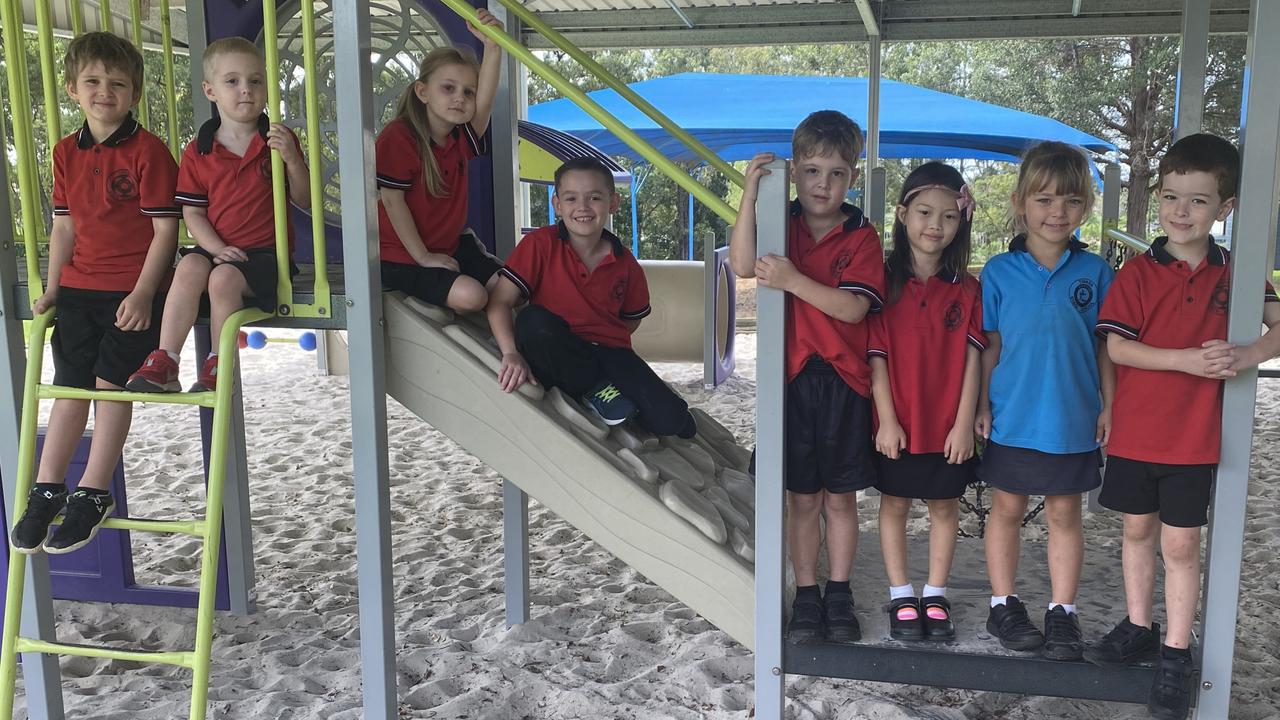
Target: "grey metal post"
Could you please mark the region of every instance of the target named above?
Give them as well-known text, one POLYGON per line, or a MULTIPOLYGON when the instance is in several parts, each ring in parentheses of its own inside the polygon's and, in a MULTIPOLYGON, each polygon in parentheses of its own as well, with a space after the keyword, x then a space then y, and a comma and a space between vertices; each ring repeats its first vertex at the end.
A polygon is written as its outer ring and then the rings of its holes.
POLYGON ((1120 211, 1120 197, 1122 189, 1119 164, 1108 163, 1104 169, 1103 178, 1102 220, 1104 224, 1109 220, 1118 220, 1120 211))
POLYGON ((884 175, 880 174, 879 202, 873 203, 873 196, 876 195, 874 170, 880 167, 880 96, 881 74, 881 39, 878 33, 868 36, 868 58, 869 62, 868 85, 868 108, 865 149, 866 151, 864 195, 864 208, 868 213, 868 219, 878 227, 882 227, 884 219, 884 175))
POLYGON ((717 366, 719 362, 717 341, 719 328, 716 305, 719 295, 718 270, 716 260, 716 236, 714 232, 707 232, 704 237, 704 250, 703 254, 704 268, 704 314, 703 353, 704 387, 709 389, 715 387, 717 366))
MULTIPOLYGON (((18 248, 12 233, 13 225, 7 221, 0 224, 0 332, 3 338, 4 352, 0 354, 0 462, 6 470, 2 473, 6 516, 11 523, 17 521, 13 511, 16 492, 20 418, 26 365, 22 323, 15 302, 19 278, 16 259, 18 248)), ((30 720, 61 720, 64 716, 58 659, 53 655, 27 653, 22 656, 22 668, 29 715, 30 720)), ((51 641, 55 639, 54 616, 47 556, 40 553, 28 557, 22 612, 21 634, 51 641)), ((0 192, 0 217, 13 218, 8 192, 0 192)), ((0 187, 8 187, 8 161, 0 161, 0 187)))
MULTIPOLYGON (((1272 266, 1277 216, 1277 161, 1280 144, 1280 86, 1273 79, 1280 76, 1280 45, 1274 40, 1280 32, 1280 4, 1270 0, 1252 0, 1250 7, 1243 117, 1243 159, 1238 216, 1234 224, 1232 267, 1232 299, 1229 311, 1228 341, 1237 344, 1249 343, 1258 336, 1262 315, 1261 298, 1264 281, 1272 266)), ((1210 522, 1204 593, 1201 683, 1196 718, 1228 718, 1237 615, 1238 593, 1248 487, 1257 378, 1257 371, 1251 370, 1225 382, 1223 409, 1222 449, 1210 522)))
POLYGON ((378 236, 374 176, 374 112, 371 73, 370 10, 368 0, 337 0, 333 7, 335 85, 339 96, 348 99, 337 107, 342 207, 342 224, 349 349, 355 503, 364 717, 370 720, 391 720, 398 716, 386 421, 384 325, 377 244, 368 240, 378 236))
MULTIPOLYGON (((188 33, 189 58, 202 58, 208 43, 204 0, 186 0, 186 14, 188 33)), ((197 130, 212 117, 211 103, 206 100, 202 89, 203 75, 202 62, 190 63, 191 96, 193 103, 193 125, 197 130)))
POLYGON ((528 528, 528 495, 510 481, 503 479, 504 592, 506 607, 507 627, 522 624, 528 620, 530 614, 528 528))
MULTIPOLYGON (((518 121, 520 117, 521 84, 524 80, 519 71, 520 62, 508 53, 503 61, 490 123, 492 153, 494 232, 495 254, 503 259, 509 256, 519 236, 521 220, 519 216, 520 179, 518 149, 518 121)), ((490 2, 489 11, 504 24, 508 33, 517 38, 522 36, 519 20, 498 2, 490 2)))
POLYGON ((1204 105, 1204 89, 1207 60, 1210 11, 1210 0, 1183 0, 1180 59, 1177 83, 1175 120, 1175 139, 1201 132, 1204 105))
MULTIPOLYGON (((256 575, 254 561, 243 402, 243 388, 240 363, 236 363, 232 379, 236 388, 232 395, 232 399, 223 502, 224 506, 223 527, 226 539, 225 552, 227 565, 229 606, 232 613, 244 617, 256 612, 256 599, 254 593, 256 575)), ((213 409, 199 408, 202 441, 207 454, 212 431, 213 409)), ((205 358, 210 350, 210 334, 207 327, 198 327, 196 333, 196 358, 205 358)))
MULTIPOLYGON (((784 342, 785 333, 784 294, 779 290, 759 287, 757 293, 757 367, 755 576, 756 582, 755 624, 755 693, 757 717, 763 720, 781 720, 785 701, 783 665, 783 605, 785 565, 783 440, 784 436, 785 363, 784 342)), ((771 173, 761 178, 756 202, 758 255, 773 254, 786 256, 787 201, 789 172, 787 161, 777 160, 766 166, 771 173)))
POLYGON ((886 184, 886 170, 882 165, 869 169, 866 186, 866 196, 863 209, 871 223, 876 226, 879 231, 885 232, 886 184))

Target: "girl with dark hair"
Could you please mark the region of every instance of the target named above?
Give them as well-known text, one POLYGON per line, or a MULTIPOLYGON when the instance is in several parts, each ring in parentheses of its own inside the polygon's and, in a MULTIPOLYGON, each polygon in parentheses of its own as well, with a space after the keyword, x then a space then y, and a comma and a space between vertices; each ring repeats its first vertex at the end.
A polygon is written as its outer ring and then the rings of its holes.
POLYGON ((897 207, 886 268, 888 300, 883 311, 871 319, 868 347, 876 423, 875 446, 880 455, 878 488, 882 494, 879 519, 882 550, 890 585, 890 636, 896 639, 949 640, 955 635, 945 590, 956 544, 960 496, 973 478, 974 426, 980 382, 979 352, 985 348, 978 281, 967 273, 974 202, 969 187, 956 169, 938 161, 918 166, 904 181, 897 207), (927 501, 930 521, 929 579, 919 598, 908 578, 906 520, 913 498, 927 501))

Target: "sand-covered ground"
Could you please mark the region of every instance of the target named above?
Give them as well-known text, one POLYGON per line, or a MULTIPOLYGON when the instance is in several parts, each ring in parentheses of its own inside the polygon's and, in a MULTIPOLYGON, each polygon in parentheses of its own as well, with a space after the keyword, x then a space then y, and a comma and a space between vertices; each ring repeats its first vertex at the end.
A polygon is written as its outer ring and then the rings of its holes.
MULTIPOLYGON (((400 717, 502 720, 752 718, 752 654, 535 502, 530 508, 533 621, 513 629, 504 627, 500 477, 390 399, 388 403, 400 717)), ((247 719, 362 718, 347 379, 317 375, 313 356, 293 345, 272 344, 265 350, 243 350, 258 612, 250 618, 219 614, 214 644, 210 718, 247 719)), ((1280 607, 1280 422, 1280 381, 1262 381, 1242 583, 1232 719, 1280 718, 1280 656, 1272 626, 1280 607)), ((795 720, 1022 718, 1119 719, 1147 717, 1139 706, 790 677, 787 716, 795 720)), ((140 407, 125 458, 132 513, 151 517, 187 513, 202 502, 198 427, 194 409, 140 407)), ((76 657, 61 663, 69 718, 152 720, 186 717, 190 674, 172 668, 76 657)), ((60 639, 160 648, 190 648, 194 613, 188 610, 57 601, 60 639)), ((1118 619, 1119 519, 1111 514, 1087 515, 1088 559, 1079 603, 1087 636, 1099 635, 1118 619)), ((752 441, 755 335, 740 335, 738 374, 714 392, 702 389, 700 366, 662 365, 659 372, 747 443, 752 441)), ((963 539, 951 585, 960 634, 982 642, 986 592, 979 542, 963 539)), ((197 541, 134 536, 139 582, 195 583, 197 541)), ((865 538, 855 581, 861 614, 879 613, 885 592, 874 535, 875 498, 863 501, 865 538)), ((1043 607, 1043 525, 1026 531, 1023 599, 1043 607)), ((927 527, 919 516, 911 524, 920 557, 927 527)), ((193 378, 191 350, 183 358, 185 383, 193 378)))

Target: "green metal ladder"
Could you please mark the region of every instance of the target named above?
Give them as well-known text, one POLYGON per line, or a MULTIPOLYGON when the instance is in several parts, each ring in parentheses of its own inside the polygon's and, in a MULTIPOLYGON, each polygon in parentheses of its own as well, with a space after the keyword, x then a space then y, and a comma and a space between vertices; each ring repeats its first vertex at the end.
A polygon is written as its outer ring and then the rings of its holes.
POLYGON ((224 325, 219 342, 219 382, 214 392, 160 394, 89 390, 40 384, 45 334, 55 312, 53 308, 33 318, 29 336, 12 521, 22 516, 35 478, 35 449, 39 400, 62 398, 193 405, 213 408, 213 424, 208 475, 205 518, 188 521, 165 521, 119 518, 109 518, 102 527, 118 529, 189 535, 203 540, 194 649, 176 651, 146 651, 54 642, 19 636, 27 556, 10 548, 2 645, 0 643, 0 720, 12 720, 19 653, 40 653, 101 658, 185 667, 194 672, 189 720, 203 720, 206 716, 223 502, 235 382, 228 380, 234 378, 238 330, 247 323, 273 316, 251 307, 233 314, 224 325))

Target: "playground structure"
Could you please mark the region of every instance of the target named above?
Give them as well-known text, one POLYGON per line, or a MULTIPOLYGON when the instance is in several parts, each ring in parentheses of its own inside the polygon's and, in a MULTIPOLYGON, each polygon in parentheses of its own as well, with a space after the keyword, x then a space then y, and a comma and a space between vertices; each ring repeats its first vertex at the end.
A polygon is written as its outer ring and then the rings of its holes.
MULTIPOLYGON (((488 391, 487 402, 511 402, 545 420, 547 416, 528 396, 501 398, 493 395, 494 383, 479 388, 480 380, 491 379, 492 371, 485 366, 484 340, 469 331, 467 319, 449 324, 447 317, 428 317, 393 298, 381 298, 375 258, 368 258, 367 239, 376 229, 371 153, 366 141, 377 127, 369 59, 372 17, 369 2, 337 2, 332 6, 333 64, 338 93, 353 100, 337 105, 337 141, 344 151, 337 154, 337 168, 341 177, 341 241, 346 262, 342 283, 328 284, 324 238, 335 235, 332 228, 325 228, 320 212, 313 218, 312 235, 316 243, 316 268, 299 283, 300 293, 287 286, 281 294, 282 307, 275 318, 260 318, 276 326, 347 328, 350 345, 354 462, 357 514, 357 551, 359 556, 360 612, 366 718, 391 718, 396 716, 395 646, 391 610, 390 538, 388 516, 385 397, 388 392, 404 397, 444 431, 463 437, 461 442, 510 478, 504 485, 508 560, 508 619, 516 623, 527 617, 527 591, 527 569, 521 570, 521 559, 527 557, 527 539, 521 531, 527 521, 526 490, 531 492, 573 521, 593 528, 591 508, 572 508, 584 499, 574 491, 542 484, 523 463, 501 458, 501 451, 484 443, 504 444, 501 436, 478 432, 476 417, 492 418, 487 408, 459 418, 443 414, 430 397, 442 399, 449 381, 476 385, 480 392, 488 391), (423 363, 420 352, 440 359, 437 363, 423 363), (405 372, 407 357, 413 358, 414 373, 405 372)), ((775 352, 762 352, 758 364, 760 473, 755 489, 754 572, 743 571, 754 585, 755 603, 746 619, 732 620, 729 611, 702 610, 711 604, 702 591, 682 589, 676 579, 669 580, 673 594, 705 614, 756 651, 757 716, 767 718, 781 718, 784 674, 797 672, 898 682, 917 682, 926 677, 935 684, 1026 692, 1040 690, 1046 669, 1012 672, 1014 665, 995 658, 942 651, 897 650, 893 653, 880 646, 845 648, 823 646, 809 657, 782 643, 782 487, 780 458, 781 354, 775 352), (754 643, 743 639, 742 621, 754 624, 754 643), (973 669, 984 663, 991 669, 980 674, 973 669)), ((1235 607, 1232 594, 1238 582, 1240 546, 1255 380, 1250 373, 1228 383, 1224 423, 1223 463, 1219 474, 1207 580, 1200 705, 1201 717, 1225 717, 1229 695, 1235 607)), ((547 71, 513 36, 522 37, 519 6, 505 0, 494 10, 504 17, 511 34, 492 32, 512 57, 506 68, 493 123, 495 156, 490 169, 474 173, 472 197, 491 197, 491 204, 472 202, 473 224, 483 237, 492 238, 499 254, 504 256, 515 239, 516 175, 514 171, 518 111, 513 90, 520 78, 516 60, 547 71)), ((235 489, 243 486, 243 469, 236 476, 236 451, 242 466, 244 449, 242 431, 237 438, 236 423, 243 423, 236 383, 224 383, 216 398, 191 396, 192 404, 214 405, 213 459, 210 469, 209 507, 200 530, 209 541, 216 530, 223 481, 233 492, 227 503, 227 520, 241 523, 240 529, 230 531, 229 555, 237 558, 230 579, 232 586, 232 611, 248 611, 245 589, 245 554, 250 562, 245 506, 235 500, 235 489)), ((61 701, 57 686, 57 666, 44 651, 81 650, 51 645, 52 626, 43 558, 30 562, 26 572, 10 568, 10 610, 15 610, 13 595, 15 571, 32 589, 22 597, 23 633, 33 639, 6 643, 5 663, 11 683, 14 649, 26 652, 23 668, 32 716, 61 717, 61 701)), ((1245 182, 1237 237, 1273 237, 1275 176, 1276 119, 1280 112, 1279 89, 1255 85, 1248 90, 1245 182)), ((39 263, 31 249, 38 231, 29 195, 22 204, 28 250, 25 285, 18 276, 18 266, 7 256, 0 261, 7 349, 4 370, 14 382, 5 385, 4 407, 18 407, 22 394, 15 380, 21 376, 20 330, 15 327, 39 285, 39 263)), ((657 462, 641 465, 616 463, 620 449, 608 442, 625 442, 610 435, 602 440, 604 451, 579 435, 561 419, 547 424, 557 446, 569 447, 576 458, 590 467, 617 473, 609 484, 636 493, 657 462)), ((187 32, 194 53, 198 51, 204 40, 254 28, 252 19, 256 6, 243 7, 229 1, 187 5, 187 17, 198 32, 187 32)), ((1280 29, 1280 10, 1271 3, 1254 0, 1249 6, 1250 39, 1249 68, 1255 77, 1273 77, 1280 68, 1280 51, 1257 42, 1280 29)), ((663 511, 643 524, 651 528, 640 535, 642 542, 653 542, 660 535, 686 546, 711 545, 706 555, 731 568, 742 567, 742 553, 730 554, 703 533, 689 530, 710 515, 694 513, 692 522, 686 519, 673 522, 663 511)), ((1086 666, 1056 665, 1050 670, 1076 696, 1132 699, 1145 671, 1134 669, 1125 691, 1115 690, 1116 680, 1086 666)), ((1270 265, 1268 248, 1240 242, 1236 247, 1233 287, 1246 296, 1262 282, 1260 267, 1270 265)), ((775 182, 762 189, 759 204, 761 238, 782 238, 786 184, 775 182)), ((760 348, 782 347, 782 297, 767 290, 760 295, 760 348)), ((18 422, 6 412, 0 415, 0 450, 5 458, 30 457, 35 428, 21 432, 23 451, 17 452, 18 422)), ((206 562, 202 573, 199 639, 212 630, 211 577, 208 559, 218 557, 217 543, 206 541, 206 562)), ((201 667, 197 657, 175 657, 95 651, 99 656, 192 663, 195 669, 197 692, 193 692, 192 717, 203 717, 203 708, 196 703, 202 671, 207 682, 207 664, 201 667)), ((1257 334, 1260 310, 1232 305, 1230 340, 1245 341, 1257 334)), ((30 140, 21 141, 22 119, 15 119, 15 137, 19 150, 19 176, 26 191, 31 192, 32 168, 30 140)), ((860 2, 866 33, 873 43, 873 88, 878 80, 879 24, 868 2, 860 2)), ((1207 35, 1210 19, 1208 3, 1188 0, 1185 8, 1204 20, 1184 35, 1192 39, 1207 35)), ((18 2, 3 0, 6 47, 16 47, 18 2)), ((472 42, 457 18, 446 14, 437 18, 442 35, 456 42, 472 42)), ((877 112, 869 111, 868 179, 874 185, 876 178, 877 112)), ((716 485, 729 494, 723 471, 738 468, 725 445, 714 446, 726 462, 718 464, 708 449, 718 481, 716 485)), ((1184 60, 1184 98, 1193 97, 1195 58, 1184 60)), ((14 486, 31 467, 20 466, 17 481, 5 475, 6 495, 10 502, 26 496, 14 486)), ((626 538, 605 539, 599 541, 625 560, 629 558, 626 538)), ((274 6, 264 5, 263 32, 265 38, 274 38, 274 6)), ((308 158, 320 157, 320 132, 308 128, 308 158)), ((223 352, 229 352, 239 323, 256 318, 247 315, 228 325, 232 334, 221 337, 223 352)), ((474 9, 456 0, 445 0, 447 7, 462 17, 472 17, 474 9)), ((50 31, 48 13, 39 25, 43 49, 50 31)), ((744 38, 754 32, 738 26, 722 36, 744 38)), ((1182 102, 1179 108, 1193 118, 1199 115, 1194 102, 1182 102)), ((648 149, 641 153, 658 168, 670 169, 648 149)), ((714 426, 701 427, 704 442, 717 435, 714 426)), ((743 498, 730 496, 730 506, 741 513, 743 498)), ((881 12, 891 17, 893 2, 880 3, 881 12)), ((313 162, 313 198, 318 197, 316 166, 313 162)), ((303 65, 313 68, 316 57, 313 48, 303 65)), ((273 43, 267 40, 269 70, 277 68, 269 53, 273 43)), ((705 201, 723 215, 731 208, 705 201)), ((1180 131, 1185 132, 1193 123, 1180 117, 1180 131)), ((878 103, 877 90, 869 92, 868 104, 878 103)), ((274 113, 280 104, 278 95, 268 104, 274 113)), ((679 172, 678 181, 685 186, 693 181, 679 172)), ((307 116, 308 123, 318 122, 314 108, 307 116)), ((762 242, 761 252, 781 251, 762 242)), ((680 480, 666 479, 677 486, 668 493, 680 492, 680 480)), ((687 505, 700 504, 695 499, 677 497, 687 505)), ((11 74, 8 88, 22 87, 11 74)), ((114 527, 130 528, 126 521, 114 521, 114 527)), ((772 42, 785 41, 784 35, 773 34, 772 42)), ((33 403, 28 401, 20 405, 26 413, 33 403)), ((303 2, 304 14, 309 14, 311 3, 303 2)), ((610 129, 628 135, 625 126, 610 129)), ((315 31, 304 31, 314 44, 315 31)), ((114 394, 112 399, 140 399, 114 394)), ((111 18, 111 11, 103 4, 104 14, 111 18)), ((156 529, 151 524, 133 529, 156 529)), ((691 459, 675 451, 688 464, 691 459)), ((569 85, 566 95, 576 96, 569 85)), ((579 428, 591 438, 591 430, 579 428)), ((701 190, 695 183, 690 192, 701 190)), ((785 175, 774 172, 775 180, 785 175)), ((37 391, 29 390, 29 400, 37 391)))

